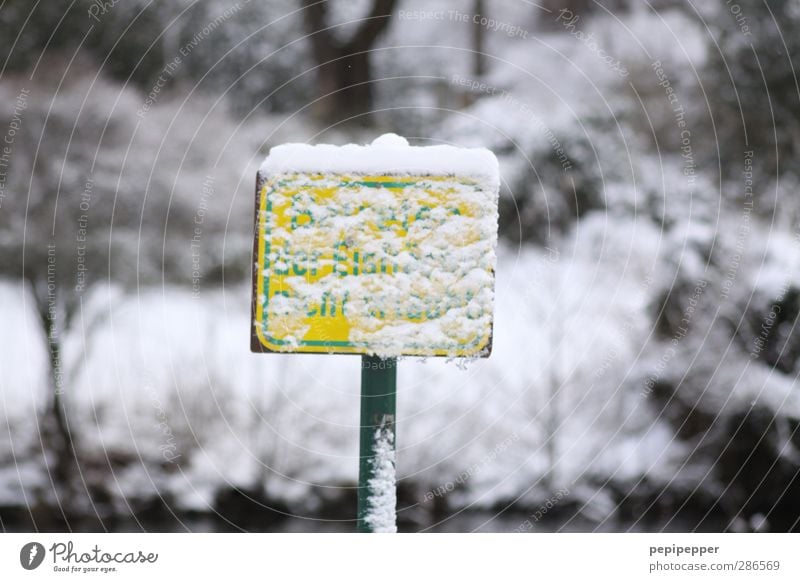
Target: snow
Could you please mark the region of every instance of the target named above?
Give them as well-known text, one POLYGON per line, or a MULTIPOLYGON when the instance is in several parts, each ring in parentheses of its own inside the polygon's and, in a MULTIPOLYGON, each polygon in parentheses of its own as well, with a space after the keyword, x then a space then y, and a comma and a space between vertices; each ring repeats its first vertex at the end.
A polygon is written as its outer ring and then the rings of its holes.
POLYGON ((374 139, 371 145, 381 147, 409 147, 408 139, 393 133, 386 133, 374 139))
POLYGON ((369 145, 348 144, 343 146, 336 146, 327 144, 313 145, 296 143, 273 146, 259 170, 262 174, 267 175, 292 173, 386 175, 450 175, 476 178, 485 181, 487 188, 496 190, 499 186, 499 173, 497 160, 492 152, 484 148, 461 148, 448 145, 422 146, 409 146, 405 139, 394 134, 387 134, 377 138, 369 145))
POLYGON ((316 146, 294 145, 274 147, 265 164, 271 180, 265 186, 272 210, 264 215, 265 248, 272 249, 264 258, 261 274, 266 294, 265 334, 282 343, 280 349, 300 352, 313 324, 305 314, 324 311, 328 302, 341 306, 342 314, 346 309, 347 328, 330 338, 384 357, 415 355, 479 356, 488 353, 493 313, 498 214, 497 162, 489 151, 442 146, 415 148, 398 135, 388 134, 377 138, 371 146, 316 146), (404 186, 366 184, 351 175, 353 171, 393 177, 399 172, 414 171, 415 177, 404 186), (300 215, 309 223, 300 226, 294 219, 300 215), (443 173, 455 176, 443 180, 438 176, 443 173))
POLYGON ((1 281, 0 286, 0 307, 4 334, 0 356, 0 505, 14 505, 29 496, 31 488, 43 486, 47 482, 48 476, 40 457, 26 454, 31 450, 35 450, 40 438, 41 427, 39 418, 46 405, 47 367, 47 357, 44 350, 30 348, 34 346, 41 346, 44 342, 37 314, 31 309, 29 297, 26 305, 22 285, 17 282, 1 281))
MULTIPOLYGON (((66 401, 87 455, 102 459, 106 453, 133 457, 134 463, 114 469, 112 496, 118 501, 158 494, 173 496, 179 508, 209 510, 216 492, 227 487, 264 487, 270 496, 287 502, 298 515, 313 514, 319 488, 338 483, 356 483, 358 462, 359 360, 348 356, 259 355, 246 352, 249 322, 249 285, 206 291, 196 300, 188 290, 171 287, 129 295, 102 288, 87 298, 86 312, 114 315, 97 322, 86 338, 79 327, 65 336, 65 362, 87 359, 71 379, 66 401)), ((621 468, 623 475, 646 472, 670 475, 673 444, 670 432, 659 428, 643 441, 642 437, 657 419, 641 404, 630 419, 619 416, 632 396, 622 385, 646 329, 646 296, 640 280, 653 260, 645 229, 617 229, 604 245, 597 244, 604 222, 586 223, 571 247, 564 246, 558 259, 545 252, 501 246, 498 253, 494 350, 490 359, 473 362, 463 371, 442 359, 400 361, 398 379, 398 440, 404 444, 398 478, 421 490, 434 490, 475 464, 481 467, 459 494, 459 503, 488 506, 519 495, 535 500, 542 490, 534 486, 549 465, 546 443, 553 439, 564 447, 556 459, 558 487, 587 482, 621 468), (554 436, 547 426, 559 409, 569 411, 554 436), (488 457, 495 447, 515 434, 519 436, 500 454, 488 457), (666 460, 650 470, 648 460, 663 454, 666 460), (619 269, 619 255, 626 252, 628 269, 619 269)), ((26 435, 37 438, 26 403, 45 394, 42 380, 11 382, 8 376, 5 416, 16 418, 14 445, 26 435)), ((20 497, 20 477, 10 462, 2 473, 9 497, 20 497)), ((38 335, 20 347, 42 368, 44 361, 38 335)), ((8 297, 0 307, 5 318, 19 311, 19 298, 8 297)))
POLYGON ((377 429, 374 436, 375 440, 373 449, 375 456, 371 461, 373 468, 373 477, 368 482, 369 495, 368 502, 368 509, 364 519, 374 533, 396 533, 396 480, 395 461, 394 438, 391 430, 382 427, 377 429))
MULTIPOLYGON (((199 94, 183 102, 181 83, 165 92, 143 120, 135 117, 143 96, 135 88, 122 89, 115 81, 71 78, 54 97, 37 84, 25 122, 54 115, 56 138, 84 111, 72 145, 18 135, 2 211, 9 225, 24 225, 25 192, 36 209, 28 217, 51 217, 24 236, 0 227, 2 241, 26 241, 31 232, 50 232, 53 216, 40 205, 59 191, 59 235, 74 246, 74 222, 61 213, 76 206, 63 196, 82 192, 93 157, 92 241, 101 240, 114 214, 114 276, 131 275, 127 292, 101 282, 86 297, 73 328, 64 330, 65 401, 78 442, 92 468, 109 456, 122 460, 106 473, 86 472, 91 485, 123 509, 127 499, 172 498, 179 508, 210 510, 219 491, 233 487, 262 489, 298 514, 314 517, 324 494, 357 482, 358 357, 248 354, 250 287, 227 268, 250 265, 252 178, 270 145, 306 141, 274 147, 261 167, 262 179, 277 175, 320 179, 319 172, 352 177, 389 172, 401 176, 435 173, 473 180, 492 193, 500 179, 528 240, 499 246, 496 261, 485 238, 463 252, 486 268, 466 269, 454 248, 460 226, 441 225, 426 239, 427 250, 449 257, 448 268, 438 275, 421 271, 372 281, 391 297, 411 305, 416 286, 489 288, 486 269, 497 267, 493 293, 476 299, 493 307, 493 357, 459 368, 442 359, 401 361, 398 380, 398 442, 403 443, 397 477, 405 491, 435 491, 454 481, 462 485, 445 500, 449 508, 496 507, 511 500, 536 505, 548 497, 548 486, 568 488, 583 514, 602 521, 615 511, 620 491, 660 487, 666 499, 674 490, 716 495, 728 485, 720 479, 720 460, 733 438, 738 447, 743 435, 731 432, 745 412, 766 410, 762 451, 798 458, 790 436, 799 416, 795 296, 800 283, 800 246, 795 237, 800 182, 786 174, 759 183, 744 252, 737 250, 743 221, 742 183, 720 184, 716 160, 698 160, 697 179, 689 183, 679 145, 674 106, 666 99, 651 64, 660 61, 691 121, 695 154, 715 151, 715 129, 702 120, 716 81, 700 85, 715 52, 703 23, 678 9, 653 10, 638 5, 614 15, 594 10, 577 24, 631 73, 624 78, 598 58, 598 52, 559 25, 550 33, 555 14, 532 11, 526 2, 492 3, 492 17, 530 28, 526 39, 488 33, 486 75, 470 78, 473 53, 468 48, 470 24, 394 20, 372 55, 379 127, 403 129, 374 139, 344 124, 319 129, 297 105, 311 101, 313 74, 295 80, 299 58, 308 58, 301 15, 279 21, 272 34, 250 35, 249 23, 273 18, 243 19, 214 33, 228 35, 219 55, 236 45, 256 67, 231 95, 252 112, 240 125, 223 114, 225 100, 199 94), (188 225, 180 217, 197 218, 204 183, 212 174, 215 194, 203 210, 202 272, 212 275, 225 257, 224 287, 210 277, 196 298, 170 273, 187 266, 188 225), (708 282, 685 338, 659 330, 684 315, 691 290, 700 279, 708 282), (685 409, 715 420, 688 438, 678 428, 685 409), (761 345, 755 343, 780 299, 781 318, 761 345), (569 171, 550 161, 562 147, 571 163, 569 171), (726 301, 720 300, 725 277, 735 264, 726 301), (642 392, 656 376, 665 394, 642 392), (116 131, 103 134, 109 106, 118 113, 110 118, 116 131), (576 212, 587 192, 598 200, 576 212), (492 453, 500 442, 512 442, 500 455, 492 453), (321 141, 370 145, 309 145, 321 141)), ((39 319, 17 280, 0 285, 0 505, 28 504, 51 489, 38 422, 47 402, 47 360, 39 319)), ((198 47, 193 55, 216 71, 215 87, 229 88, 241 69, 211 66, 218 60, 214 42, 198 47)), ((387 188, 340 192, 336 203, 360 204, 368 199, 390 208, 396 201, 387 188)), ((329 214, 325 204, 308 208, 334 230, 357 233, 358 217, 329 214)), ((366 2, 331 3, 334 24, 363 16, 366 2)), ((329 291, 373 292, 363 278, 322 283, 329 291)), ((385 322, 384 330, 405 341, 423 328, 401 321, 385 322)), ((406 0, 403 10, 452 8, 452 0, 406 0)), ((6 120, 18 92, 12 78, 1 86, 6 120)), ((727 8, 709 10, 708 23, 735 22, 727 8)), ((428 329, 430 341, 447 337, 450 324, 428 329)), ((367 321, 354 334, 360 341, 374 341, 367 321)), ((258 4, 277 13, 292 1, 258 4)), ((731 497, 749 499, 750 491, 734 486, 731 497)), ((749 43, 748 36, 732 34, 726 43, 749 43)), ((752 530, 773 516, 752 515, 752 530)), ((798 460, 778 470, 794 475, 798 460)), ((388 495, 388 479, 374 485, 388 495)))
MULTIPOLYGON (((435 490, 476 464, 481 467, 448 502, 456 506, 491 507, 510 498, 536 504, 547 490, 540 481, 549 470, 554 487, 569 487, 574 499, 588 502, 586 513, 601 515, 607 509, 597 482, 646 476, 652 484, 670 480, 694 488, 697 479, 686 471, 674 478, 687 453, 651 399, 641 397, 642 379, 662 352, 648 337, 652 323, 647 308, 655 293, 673 276, 659 254, 660 230, 642 220, 616 218, 610 230, 608 216, 599 213, 582 221, 580 230, 561 242, 556 252, 501 245, 498 252, 494 356, 461 370, 442 360, 401 360, 398 381, 398 430, 403 462, 398 467, 400 481, 420 490, 435 490), (513 444, 487 461, 494 447, 515 434, 513 444), (552 459, 547 443, 556 443, 552 459)), ((116 501, 159 494, 174 496, 178 507, 208 511, 218 490, 261 485, 272 497, 286 501, 298 515, 313 515, 319 487, 356 482, 358 462, 358 359, 341 356, 261 356, 246 352, 249 321, 248 285, 207 291, 193 300, 190 291, 170 287, 129 295, 102 288, 86 298, 86 313, 114 315, 97 322, 88 335, 79 327, 65 334, 65 363, 86 359, 71 379, 65 399, 87 455, 102 459, 106 453, 133 457, 135 462, 114 470, 112 495, 116 501), (168 425, 176 443, 177 462, 167 464, 161 450, 171 442, 158 424, 168 425)), ((39 440, 31 411, 43 401, 46 389, 42 373, 46 362, 34 314, 22 308, 19 291, 2 286, 2 316, 7 322, 3 368, 4 414, 12 431, 0 433, 2 500, 22 500, 23 488, 47 479, 36 455, 13 464, 22 443, 39 440), (21 343, 14 334, 25 328, 21 343)), ((700 405, 713 411, 757 401, 782 414, 798 414, 792 383, 751 364, 748 375, 739 379, 742 358, 732 353, 700 405)), ((729 339, 712 335, 706 341, 698 318, 697 340, 684 339, 686 355, 675 355, 669 377, 680 377, 700 346, 705 361, 729 339)), ((764 277, 765 296, 772 297, 775 277, 764 277)), ((773 249, 779 258, 785 241, 776 237, 773 249)), ((779 271, 797 272, 796 263, 781 265, 779 271)), ((753 231, 754 240, 765 239, 763 231, 753 231)))

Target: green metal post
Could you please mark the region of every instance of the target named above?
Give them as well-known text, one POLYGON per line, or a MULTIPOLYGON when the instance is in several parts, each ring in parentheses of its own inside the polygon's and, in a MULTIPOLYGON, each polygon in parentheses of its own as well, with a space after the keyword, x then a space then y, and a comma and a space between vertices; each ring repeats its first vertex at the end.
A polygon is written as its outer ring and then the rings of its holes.
POLYGON ((360 444, 359 482, 358 487, 358 532, 371 532, 372 528, 365 520, 369 510, 372 492, 369 485, 375 474, 375 453, 376 435, 380 429, 385 435, 387 430, 391 435, 392 448, 395 446, 395 432, 397 360, 393 358, 382 359, 381 357, 364 355, 362 359, 361 382, 360 444))

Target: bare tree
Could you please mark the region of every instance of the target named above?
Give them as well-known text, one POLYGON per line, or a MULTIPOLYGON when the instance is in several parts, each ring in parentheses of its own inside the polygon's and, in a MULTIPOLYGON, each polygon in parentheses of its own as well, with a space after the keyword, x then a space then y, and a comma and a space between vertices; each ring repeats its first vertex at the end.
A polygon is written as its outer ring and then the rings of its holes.
MULTIPOLYGON (((241 263, 240 275, 246 274, 249 257, 248 244, 239 244, 235 233, 228 233, 223 245, 236 171, 241 171, 242 151, 232 147, 222 152, 227 118, 205 116, 191 105, 180 108, 146 101, 147 97, 96 76, 89 61, 76 63, 76 72, 60 81, 65 64, 44 60, 35 78, 10 79, 0 90, 0 130, 6 130, 2 161, 2 197, 0 201, 0 277, 21 281, 37 312, 49 359, 47 406, 41 423, 43 450, 65 520, 71 510, 85 513, 87 500, 92 503, 90 489, 82 474, 81 447, 69 414, 71 369, 63 359, 63 337, 76 322, 89 332, 84 300, 93 286, 110 285, 134 288, 145 285, 192 282, 195 270, 202 270, 204 283, 221 274, 224 248, 227 252, 226 260, 241 263)), ((246 227, 241 237, 250 238, 246 227)))

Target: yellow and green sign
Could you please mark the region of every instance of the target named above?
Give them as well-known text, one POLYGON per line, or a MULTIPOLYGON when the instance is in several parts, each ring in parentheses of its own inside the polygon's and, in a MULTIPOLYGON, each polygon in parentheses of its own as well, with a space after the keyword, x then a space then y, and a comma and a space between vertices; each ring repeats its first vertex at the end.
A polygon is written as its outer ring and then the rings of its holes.
POLYGON ((470 178, 447 176, 284 173, 260 177, 257 192, 253 312, 253 351, 372 354, 388 357, 403 355, 464 357, 487 356, 491 348, 494 272, 497 216, 496 194, 470 178))

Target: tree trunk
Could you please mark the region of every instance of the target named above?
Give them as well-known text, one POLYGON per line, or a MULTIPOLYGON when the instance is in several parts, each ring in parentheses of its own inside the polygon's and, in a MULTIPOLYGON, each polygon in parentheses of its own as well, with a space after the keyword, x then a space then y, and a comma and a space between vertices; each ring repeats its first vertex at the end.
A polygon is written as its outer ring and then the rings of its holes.
MULTIPOLYGON (((475 80, 480 80, 485 75, 487 71, 485 51, 486 28, 479 23, 473 22, 471 36, 471 45, 472 55, 471 74, 475 80)), ((470 91, 463 91, 460 97, 460 106, 463 108, 469 107, 477 101, 479 97, 478 93, 470 91)), ((472 10, 474 16, 485 16, 485 0, 473 0, 472 10)))
MULTIPOLYGON (((478 78, 483 77, 486 73, 485 38, 486 28, 479 23, 473 23, 472 47, 473 53, 473 75, 478 78)), ((485 16, 485 0, 474 0, 473 5, 473 9, 474 15, 485 16)))
POLYGON ((352 52, 346 53, 344 49, 338 47, 330 52, 330 59, 334 59, 320 66, 317 74, 320 98, 316 106, 317 115, 328 122, 342 121, 352 117, 357 117, 356 121, 366 124, 370 122, 369 113, 374 106, 368 48, 362 52, 352 52))
POLYGON ((60 307, 55 290, 45 281, 29 280, 32 290, 42 330, 45 335, 48 357, 48 397, 41 424, 43 435, 43 451, 48 459, 48 469, 54 480, 55 494, 63 517, 67 521, 67 515, 76 508, 76 475, 79 469, 74 439, 69 424, 63 399, 62 348, 62 340, 58 323, 60 307))
POLYGON ((329 124, 350 119, 365 125, 372 121, 370 113, 374 104, 370 59, 371 51, 380 35, 388 24, 397 0, 373 0, 371 9, 351 38, 345 42, 338 41, 330 32, 326 3, 315 0, 304 0, 304 17, 314 58, 318 66, 317 73, 319 99, 315 107, 318 116, 329 124))
POLYGON ((347 114, 354 115, 371 112, 374 104, 373 97, 372 77, 369 57, 370 45, 348 47, 352 52, 339 61, 339 96, 337 106, 347 114))

